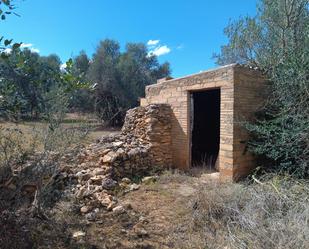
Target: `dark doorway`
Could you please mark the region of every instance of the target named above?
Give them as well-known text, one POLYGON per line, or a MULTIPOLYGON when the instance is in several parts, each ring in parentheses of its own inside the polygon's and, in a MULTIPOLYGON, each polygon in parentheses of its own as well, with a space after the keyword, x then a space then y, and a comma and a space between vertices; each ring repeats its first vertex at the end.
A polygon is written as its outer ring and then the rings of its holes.
POLYGON ((191 127, 192 131, 191 138, 192 136, 191 147, 191 154, 192 166, 206 167, 211 170, 215 170, 215 167, 219 151, 220 135, 220 89, 215 89, 199 92, 195 92, 191 94, 191 127))

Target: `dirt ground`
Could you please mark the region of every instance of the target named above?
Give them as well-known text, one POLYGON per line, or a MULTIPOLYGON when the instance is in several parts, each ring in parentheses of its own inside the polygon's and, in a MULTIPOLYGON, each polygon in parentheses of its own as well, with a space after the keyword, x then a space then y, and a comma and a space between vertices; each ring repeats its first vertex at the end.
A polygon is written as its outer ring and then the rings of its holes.
POLYGON ((85 233, 85 236, 77 242, 80 246, 84 245, 84 248, 96 248, 100 249, 109 248, 156 248, 160 249, 171 248, 178 248, 174 241, 175 237, 180 237, 188 230, 185 226, 186 220, 193 218, 191 213, 195 203, 194 203, 196 191, 206 182, 204 176, 195 177, 187 175, 167 172, 161 176, 157 182, 148 184, 142 184, 139 189, 123 195, 119 195, 119 204, 125 207, 126 211, 119 214, 103 211, 99 213, 94 222, 87 222, 82 226, 81 231, 85 233))
MULTIPOLYGON (((156 248, 160 249, 171 248, 178 248, 174 241, 176 236, 181 237, 186 231, 187 220, 192 218, 192 210, 194 203, 196 191, 205 183, 205 179, 201 173, 194 176, 168 171, 159 176, 158 180, 147 184, 138 182, 139 189, 126 193, 120 192, 115 194, 118 200, 117 206, 124 206, 124 211, 116 212, 99 209, 93 218, 89 219, 80 212, 82 205, 65 191, 71 189, 74 184, 62 182, 60 187, 55 188, 54 194, 61 196, 55 203, 44 211, 48 219, 33 218, 27 215, 26 208, 21 207, 15 216, 2 217, 2 223, 8 232, 4 231, 3 237, 12 240, 12 234, 16 235, 16 243, 2 248, 19 249, 35 248, 84 249, 103 249, 156 248), (23 233, 25 240, 21 240, 23 233)), ((92 123, 92 128, 85 144, 94 142, 98 137, 120 132, 116 129, 102 129, 96 122, 92 123)), ((1 123, 2 126, 11 128, 15 126, 31 139, 32 129, 43 127, 44 123, 34 122, 24 122, 19 124, 1 123)), ((75 116, 70 117, 63 125, 71 127, 82 124, 75 116)), ((0 249, 1 242, 6 243, 0 239, 0 249)))

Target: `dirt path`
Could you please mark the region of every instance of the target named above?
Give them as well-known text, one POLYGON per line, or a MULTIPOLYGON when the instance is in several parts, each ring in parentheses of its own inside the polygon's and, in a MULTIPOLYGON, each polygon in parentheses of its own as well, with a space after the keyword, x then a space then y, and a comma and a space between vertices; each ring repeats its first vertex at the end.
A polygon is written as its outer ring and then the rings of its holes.
POLYGON ((183 230, 182 226, 188 218, 194 204, 192 201, 197 188, 201 183, 200 178, 181 175, 165 175, 160 178, 158 182, 147 185, 141 185, 140 189, 129 193, 119 198, 119 203, 126 207, 126 211, 120 214, 102 212, 96 222, 91 224, 87 230, 87 237, 92 244, 99 248, 163 248, 175 248, 173 243, 172 234, 178 232, 180 237, 183 230))

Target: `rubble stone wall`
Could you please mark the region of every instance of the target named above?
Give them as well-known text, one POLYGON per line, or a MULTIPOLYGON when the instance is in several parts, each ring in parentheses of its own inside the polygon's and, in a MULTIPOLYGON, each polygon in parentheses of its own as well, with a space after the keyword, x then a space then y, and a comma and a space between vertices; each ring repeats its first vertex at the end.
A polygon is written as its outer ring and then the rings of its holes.
POLYGON ((137 107, 128 111, 126 116, 124 125, 120 134, 104 137, 96 144, 93 144, 89 151, 98 151, 100 154, 100 165, 105 170, 104 175, 108 174, 112 178, 116 180, 125 177, 135 177, 147 175, 172 166, 172 156, 170 151, 171 141, 171 124, 170 120, 171 114, 171 110, 169 106, 164 104, 153 104, 145 107, 137 107), (101 148, 96 150, 96 147, 101 148))
POLYGON ((149 156, 154 167, 172 167, 171 142, 171 109, 169 105, 165 104, 154 104, 147 106, 143 107, 139 107, 132 109, 127 112, 124 125, 122 129, 122 136, 132 136, 137 140, 142 141, 145 143, 149 143, 149 156))

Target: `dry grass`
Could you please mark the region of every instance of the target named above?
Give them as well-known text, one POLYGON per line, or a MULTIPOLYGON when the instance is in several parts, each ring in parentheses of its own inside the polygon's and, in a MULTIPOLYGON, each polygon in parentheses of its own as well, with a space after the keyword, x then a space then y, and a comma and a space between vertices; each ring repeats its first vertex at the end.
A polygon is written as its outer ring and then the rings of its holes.
MULTIPOLYGON (((28 148, 33 144, 34 140, 38 141, 38 137, 44 133, 47 128, 48 124, 41 122, 24 122, 18 123, 4 122, 0 123, 0 128, 3 130, 8 130, 12 131, 15 130, 15 135, 24 148, 28 148)), ((81 122, 81 120, 75 121, 68 120, 63 124, 63 128, 68 129, 75 129, 84 130, 87 134, 84 139, 84 144, 88 144, 94 142, 99 138, 103 136, 115 133, 119 133, 119 129, 113 128, 102 128, 99 123, 89 123, 85 121, 81 122)), ((42 144, 41 146, 37 146, 42 149, 42 144)))
POLYGON ((191 200, 190 204, 192 208, 192 215, 191 219, 187 219, 186 229, 183 230, 184 224, 178 227, 175 232, 171 237, 175 244, 175 248, 234 248, 241 249, 272 248, 276 249, 295 248, 309 248, 309 183, 304 181, 296 181, 290 178, 274 177, 261 182, 247 185, 235 184, 221 184, 204 186, 198 192, 197 196, 191 200))

